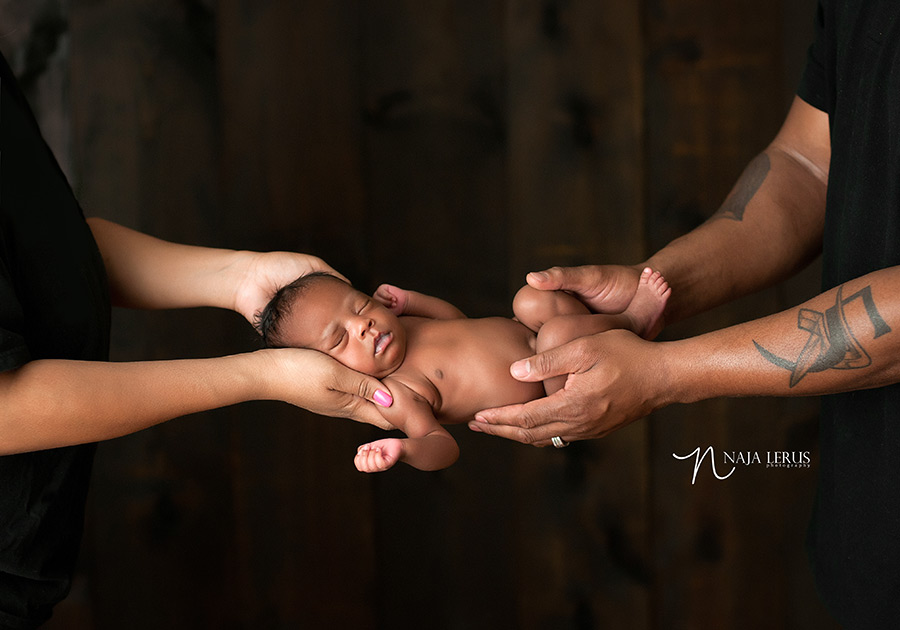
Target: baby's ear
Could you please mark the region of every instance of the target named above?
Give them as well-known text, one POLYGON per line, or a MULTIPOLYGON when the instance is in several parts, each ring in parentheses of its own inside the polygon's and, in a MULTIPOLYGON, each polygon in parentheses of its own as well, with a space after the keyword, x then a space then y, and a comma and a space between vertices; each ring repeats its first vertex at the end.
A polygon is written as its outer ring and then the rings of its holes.
POLYGON ((263 336, 263 332, 262 328, 263 324, 262 319, 262 311, 257 311, 254 315, 251 323, 254 329, 258 334, 261 338, 263 336))

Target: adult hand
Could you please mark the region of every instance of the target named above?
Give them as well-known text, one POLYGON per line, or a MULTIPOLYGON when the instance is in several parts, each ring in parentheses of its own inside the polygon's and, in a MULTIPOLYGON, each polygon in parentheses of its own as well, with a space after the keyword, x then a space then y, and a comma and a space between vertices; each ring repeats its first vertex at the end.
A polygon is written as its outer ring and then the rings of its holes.
POLYGON ((343 276, 318 257, 304 254, 288 252, 241 252, 239 275, 241 279, 235 288, 234 297, 234 310, 240 313, 252 324, 256 324, 256 317, 271 299, 277 290, 293 281, 302 275, 321 271, 331 273, 346 280, 343 276))
POLYGON ((264 377, 267 381, 269 399, 282 400, 321 415, 349 418, 385 429, 394 429, 393 425, 386 421, 376 406, 387 407, 393 403, 386 387, 373 377, 351 370, 325 354, 309 349, 286 348, 257 351, 270 359, 271 365, 266 368, 264 377))
POLYGON ((559 436, 567 442, 601 437, 668 404, 668 371, 662 358, 661 344, 646 341, 626 330, 612 330, 582 338, 511 365, 511 374, 520 381, 539 382, 555 376, 568 375, 565 387, 550 396, 525 403, 490 409, 478 413, 468 427, 473 430, 538 446, 550 446, 552 437, 559 436))
POLYGON ((543 271, 529 273, 526 278, 527 283, 533 288, 541 290, 562 290, 572 293, 595 313, 620 313, 628 307, 638 288, 638 283, 643 266, 632 267, 621 265, 587 265, 576 267, 554 267, 543 271))

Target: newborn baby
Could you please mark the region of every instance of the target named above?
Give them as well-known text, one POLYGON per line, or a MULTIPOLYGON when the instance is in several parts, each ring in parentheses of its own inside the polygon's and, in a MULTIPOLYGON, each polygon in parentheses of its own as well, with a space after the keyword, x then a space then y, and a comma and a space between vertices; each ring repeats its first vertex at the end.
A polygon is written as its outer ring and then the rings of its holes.
MULTIPOLYGON (((433 297, 383 284, 371 298, 337 277, 322 272, 301 277, 278 292, 260 316, 259 329, 267 346, 311 348, 328 354, 346 366, 381 379, 393 397, 393 406, 379 409, 387 421, 405 433, 407 438, 385 438, 359 447, 354 463, 363 472, 385 471, 401 460, 423 471, 449 467, 458 458, 458 445, 442 424, 466 423, 481 409, 530 401, 545 394, 543 384, 519 382, 510 375, 509 365, 541 350, 538 333, 517 320, 499 317, 469 319, 449 303, 433 297)), ((635 301, 641 306, 619 316, 593 315, 597 323, 581 334, 625 326, 642 335, 657 323, 668 296, 668 287, 658 274, 644 270, 635 301)), ((561 295, 575 302, 573 313, 587 313, 587 309, 572 296, 550 292, 555 304, 561 295)))

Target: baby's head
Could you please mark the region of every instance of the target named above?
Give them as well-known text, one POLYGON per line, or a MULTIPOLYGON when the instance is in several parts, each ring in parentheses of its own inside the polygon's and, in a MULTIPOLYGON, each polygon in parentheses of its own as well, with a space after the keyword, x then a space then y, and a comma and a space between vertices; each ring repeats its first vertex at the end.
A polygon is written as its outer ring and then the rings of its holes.
POLYGON ((330 274, 321 272, 303 276, 278 291, 259 316, 258 327, 266 347, 294 347, 315 349, 328 354, 346 366, 358 371, 380 378, 394 372, 404 361, 406 350, 406 331, 396 316, 381 304, 355 289, 345 281, 330 274))

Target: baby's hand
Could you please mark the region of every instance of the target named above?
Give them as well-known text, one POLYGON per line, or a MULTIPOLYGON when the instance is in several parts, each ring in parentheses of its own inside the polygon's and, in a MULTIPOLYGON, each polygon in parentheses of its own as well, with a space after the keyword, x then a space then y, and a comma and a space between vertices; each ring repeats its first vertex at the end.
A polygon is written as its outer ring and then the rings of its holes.
POLYGON ((409 292, 394 286, 386 284, 382 284, 376 291, 373 298, 387 308, 393 313, 398 316, 403 315, 409 302, 409 292))
POLYGON ((359 447, 355 460, 356 468, 362 472, 379 472, 391 468, 399 459, 402 453, 403 443, 401 439, 395 438, 388 438, 365 444, 359 447))

